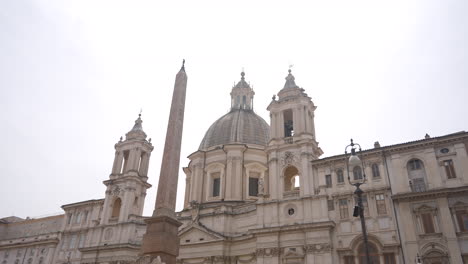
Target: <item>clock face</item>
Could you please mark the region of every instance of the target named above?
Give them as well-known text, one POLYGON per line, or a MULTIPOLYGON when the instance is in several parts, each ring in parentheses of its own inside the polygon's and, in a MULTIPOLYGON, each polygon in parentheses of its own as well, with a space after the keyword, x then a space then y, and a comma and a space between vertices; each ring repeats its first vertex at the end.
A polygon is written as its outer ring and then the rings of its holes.
POLYGON ((448 148, 444 148, 440 150, 440 152, 445 154, 449 152, 449 149, 448 148))

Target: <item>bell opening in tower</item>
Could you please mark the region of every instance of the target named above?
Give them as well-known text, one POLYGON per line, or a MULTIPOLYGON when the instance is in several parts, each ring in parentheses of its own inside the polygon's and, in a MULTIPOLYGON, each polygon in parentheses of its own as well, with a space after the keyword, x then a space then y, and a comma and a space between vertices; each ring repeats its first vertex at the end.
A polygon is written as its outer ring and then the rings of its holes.
POLYGON ((293 118, 293 114, 291 109, 290 109, 283 111, 284 123, 284 136, 286 137, 290 137, 294 136, 294 127, 293 118))

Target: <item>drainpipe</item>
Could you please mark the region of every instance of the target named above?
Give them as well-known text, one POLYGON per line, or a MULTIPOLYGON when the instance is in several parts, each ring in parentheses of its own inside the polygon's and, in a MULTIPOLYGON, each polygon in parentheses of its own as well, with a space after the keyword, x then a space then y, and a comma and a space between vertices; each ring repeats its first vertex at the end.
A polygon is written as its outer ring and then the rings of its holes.
MULTIPOLYGON (((395 216, 395 220, 397 229, 398 238, 400 242, 399 244, 401 244, 399 246, 401 253, 403 261, 403 264, 407 264, 406 263, 404 252, 402 245, 402 241, 401 236, 399 224, 397 212, 395 207, 395 203, 392 198, 393 211, 395 216)), ((393 197, 393 192, 392 185, 390 180, 390 176, 387 162, 386 158, 385 151, 382 151, 383 157, 384 157, 384 161, 387 177, 390 187, 390 192, 393 197)))

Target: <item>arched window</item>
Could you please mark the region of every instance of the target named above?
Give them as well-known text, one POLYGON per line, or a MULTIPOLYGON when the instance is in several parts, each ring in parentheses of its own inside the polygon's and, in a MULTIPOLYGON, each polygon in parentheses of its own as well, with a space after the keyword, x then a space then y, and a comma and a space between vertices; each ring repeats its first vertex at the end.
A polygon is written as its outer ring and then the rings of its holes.
POLYGON ((380 173, 378 164, 374 163, 373 165, 372 163, 372 172, 373 178, 380 178, 380 173))
POLYGON ((299 174, 297 168, 291 166, 287 168, 284 173, 284 191, 290 191, 299 190, 300 188, 300 181, 299 174))
POLYGON ((343 171, 344 170, 340 169, 336 171, 337 177, 337 182, 339 183, 343 183, 344 181, 343 171))
POLYGON ((122 199, 118 198, 114 201, 111 217, 114 218, 118 218, 120 214, 121 204, 121 200, 122 199))
POLYGON ((421 160, 417 159, 413 159, 407 162, 407 168, 408 174, 410 187, 413 192, 421 192, 426 191, 426 184, 425 182, 426 174, 423 162, 421 160))
POLYGON ((355 166, 353 169, 353 179, 356 180, 361 180, 363 178, 362 173, 361 167, 359 166, 355 166))

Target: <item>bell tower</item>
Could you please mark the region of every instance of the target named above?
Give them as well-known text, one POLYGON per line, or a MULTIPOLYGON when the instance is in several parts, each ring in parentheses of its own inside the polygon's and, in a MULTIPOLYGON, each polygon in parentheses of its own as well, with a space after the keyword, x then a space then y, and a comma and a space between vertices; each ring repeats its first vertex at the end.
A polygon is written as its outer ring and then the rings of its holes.
POLYGON ((316 140, 314 118, 314 114, 316 107, 309 96, 306 94, 304 89, 295 84, 295 78, 289 69, 284 86, 278 93, 278 99, 275 94, 267 109, 270 113, 270 140, 267 149, 269 162, 271 199, 281 199, 285 197, 293 196, 314 195, 314 183, 310 161, 317 158, 323 154, 316 140))
POLYGON ((147 135, 143 130, 142 125, 141 114, 140 114, 133 127, 126 135, 125 141, 121 137, 119 142, 115 144, 115 157, 111 173, 109 179, 103 182, 107 187, 101 220, 101 224, 104 224, 127 221, 132 215, 141 216, 143 211, 144 203, 144 199, 146 195, 146 190, 152 186, 147 181, 149 161, 153 147, 150 141, 146 140, 147 135))

